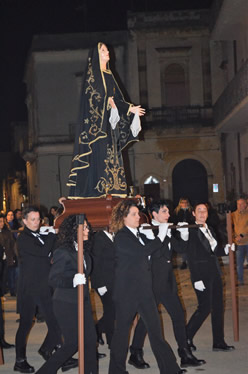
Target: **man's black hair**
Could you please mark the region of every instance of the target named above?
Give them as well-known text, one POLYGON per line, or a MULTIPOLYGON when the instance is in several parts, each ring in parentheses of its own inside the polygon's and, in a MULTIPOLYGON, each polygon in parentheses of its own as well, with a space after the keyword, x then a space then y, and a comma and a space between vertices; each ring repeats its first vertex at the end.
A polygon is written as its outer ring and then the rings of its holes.
POLYGON ((26 219, 27 219, 28 214, 32 212, 36 212, 40 213, 39 209, 37 208, 39 207, 33 206, 30 206, 26 207, 23 211, 23 218, 26 219))
POLYGON ((208 211, 209 209, 206 202, 205 201, 203 202, 200 201, 196 202, 193 206, 193 207, 192 211, 196 212, 195 211, 198 205, 204 205, 207 209, 208 211))
POLYGON ((169 210, 170 208, 170 204, 169 200, 160 200, 158 201, 153 201, 149 207, 149 211, 152 216, 153 211, 154 212, 159 213, 159 210, 164 206, 166 206, 169 210))

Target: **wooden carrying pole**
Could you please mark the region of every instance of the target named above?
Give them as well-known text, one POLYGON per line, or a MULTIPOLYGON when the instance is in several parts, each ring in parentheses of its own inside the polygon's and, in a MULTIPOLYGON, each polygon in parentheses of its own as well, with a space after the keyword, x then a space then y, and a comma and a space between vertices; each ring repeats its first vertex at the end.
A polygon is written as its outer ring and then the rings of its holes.
MULTIPOLYGON (((3 350, 1 346, 0 349, 0 365, 4 365, 3 350)), ((0 301, 1 303, 1 299, 0 301)))
MULTIPOLYGON (((235 341, 239 341, 239 331, 238 312, 237 298, 236 291, 236 287, 235 282, 236 284, 235 273, 235 269, 234 252, 233 252, 230 247, 229 252, 229 263, 230 273, 231 287, 232 305, 233 327, 234 342, 235 341)), ((231 212, 227 212, 226 215, 226 220, 228 239, 228 244, 232 245, 233 240, 232 235, 232 229, 231 212)))
MULTIPOLYGON (((79 284, 78 289, 78 343, 79 365, 79 369, 78 373, 80 374, 84 374, 84 286, 79 284)), ((84 216, 85 215, 81 214, 77 216, 78 230, 78 236, 77 234, 78 242, 78 273, 79 273, 83 274, 84 272, 83 263, 84 265, 83 243, 83 234, 84 216)))

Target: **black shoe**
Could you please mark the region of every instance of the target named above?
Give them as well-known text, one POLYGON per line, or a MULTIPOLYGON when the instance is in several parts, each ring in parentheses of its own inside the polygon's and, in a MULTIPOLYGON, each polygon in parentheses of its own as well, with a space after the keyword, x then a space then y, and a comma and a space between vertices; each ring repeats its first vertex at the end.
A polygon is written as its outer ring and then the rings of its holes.
POLYGON ((192 339, 187 339, 187 344, 188 348, 192 351, 196 351, 196 346, 194 344, 192 339))
POLYGON ((213 351, 223 351, 225 352, 235 350, 235 348, 236 347, 232 346, 227 345, 224 341, 223 343, 215 344, 213 346, 213 351))
POLYGON ((129 358, 128 363, 138 369, 143 369, 150 368, 150 365, 144 361, 143 356, 143 352, 135 352, 137 353, 132 353, 129 358))
POLYGON ((8 349, 16 347, 15 346, 15 345, 7 343, 3 337, 1 340, 0 338, 0 347, 5 348, 3 349, 8 349))
POLYGON ((101 353, 97 352, 97 356, 98 360, 106 357, 106 354, 105 353, 101 353))
POLYGON ((45 350, 44 351, 41 347, 38 351, 38 353, 42 356, 45 361, 46 361, 52 356, 52 352, 45 350))
POLYGON ((22 373, 34 373, 35 371, 34 367, 29 365, 27 361, 25 360, 18 362, 16 360, 14 367, 14 371, 18 371, 22 373))
POLYGON ((195 367, 200 366, 206 363, 206 361, 201 359, 197 359, 188 348, 179 348, 178 351, 178 353, 181 359, 181 365, 182 367, 186 367, 190 366, 195 367))
POLYGON ((182 374, 187 372, 187 370, 185 369, 180 369, 179 372, 178 370, 176 374, 182 374))
POLYGON ((61 368, 62 372, 68 371, 69 370, 78 366, 78 359, 71 358, 69 359, 63 364, 61 368))

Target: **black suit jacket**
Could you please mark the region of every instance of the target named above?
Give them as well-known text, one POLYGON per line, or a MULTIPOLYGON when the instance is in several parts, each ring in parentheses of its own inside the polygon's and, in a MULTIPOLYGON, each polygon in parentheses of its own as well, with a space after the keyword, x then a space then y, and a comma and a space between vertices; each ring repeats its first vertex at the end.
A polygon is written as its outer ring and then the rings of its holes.
POLYGON ((48 278, 51 264, 52 250, 57 235, 50 233, 47 235, 40 235, 45 244, 42 244, 37 237, 33 236, 30 230, 25 227, 23 231, 19 235, 17 239, 17 246, 19 266, 18 291, 18 300, 20 301, 22 295, 43 296, 50 294, 50 289, 48 285, 48 278))
MULTIPOLYGON (((56 248, 53 257, 53 263, 51 267, 49 278, 49 282, 50 286, 54 289, 53 299, 73 303, 77 303, 78 297, 77 287, 73 288, 73 279, 75 274, 78 273, 78 252, 73 248, 67 245, 56 248)), ((91 260, 89 254, 84 250, 84 260, 86 263, 86 268, 84 268, 85 275, 87 277, 91 270, 91 260)), ((84 300, 89 300, 88 283, 84 287, 84 300)))
POLYGON ((152 289, 151 262, 148 258, 151 254, 162 247, 162 243, 158 237, 152 241, 148 241, 145 236, 141 234, 142 239, 146 244, 142 245, 139 240, 127 227, 123 227, 116 235, 114 240, 116 253, 115 283, 114 286, 114 300, 118 300, 121 299, 123 303, 128 302, 137 302, 146 298, 154 297, 152 289))
POLYGON ((106 286, 109 291, 113 289, 114 280, 115 260, 115 247, 113 241, 102 231, 98 231, 94 236, 94 240, 93 245, 92 252, 93 267, 91 275, 91 284, 94 289, 100 288, 101 287, 106 286))
POLYGON ((173 270, 172 261, 173 250, 179 253, 185 252, 187 248, 187 242, 178 237, 169 237, 167 235, 160 250, 156 251, 152 256, 152 268, 153 288, 155 296, 157 301, 159 301, 160 295, 164 295, 167 290, 177 293, 177 285, 173 270))
MULTIPOLYGON (((189 268, 190 269, 192 282, 200 281, 201 280, 206 282, 211 276, 217 272, 219 273, 221 272, 217 256, 224 256, 225 254, 224 249, 217 244, 217 246, 213 252, 208 240, 200 229, 191 228, 193 229, 189 229, 189 236, 187 252, 187 256, 189 268)), ((214 231, 209 227, 209 229, 216 240, 214 231)))

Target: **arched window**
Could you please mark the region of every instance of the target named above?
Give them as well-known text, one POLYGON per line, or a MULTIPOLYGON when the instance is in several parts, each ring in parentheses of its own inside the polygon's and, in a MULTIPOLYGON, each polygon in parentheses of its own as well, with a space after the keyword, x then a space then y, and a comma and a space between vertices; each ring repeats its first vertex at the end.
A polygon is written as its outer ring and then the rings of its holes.
POLYGON ((185 106, 189 105, 189 95, 187 79, 183 66, 179 64, 175 63, 168 65, 165 69, 162 74, 162 106, 185 106))

